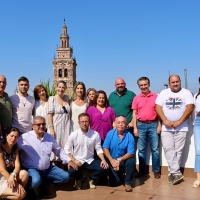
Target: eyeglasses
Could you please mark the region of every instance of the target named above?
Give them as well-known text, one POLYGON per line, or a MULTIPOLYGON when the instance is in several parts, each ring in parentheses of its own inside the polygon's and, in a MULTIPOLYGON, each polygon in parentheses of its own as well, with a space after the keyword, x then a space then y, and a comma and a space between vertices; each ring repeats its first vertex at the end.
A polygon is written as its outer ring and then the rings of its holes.
POLYGON ((32 124, 37 126, 39 127, 42 126, 46 126, 46 123, 40 123, 36 124, 32 124))
POLYGON ((68 112, 65 106, 62 106, 62 109, 65 111, 63 112, 67 114, 68 112))
POLYGON ((88 124, 89 124, 89 121, 79 121, 80 124, 85 124, 83 123, 88 124))

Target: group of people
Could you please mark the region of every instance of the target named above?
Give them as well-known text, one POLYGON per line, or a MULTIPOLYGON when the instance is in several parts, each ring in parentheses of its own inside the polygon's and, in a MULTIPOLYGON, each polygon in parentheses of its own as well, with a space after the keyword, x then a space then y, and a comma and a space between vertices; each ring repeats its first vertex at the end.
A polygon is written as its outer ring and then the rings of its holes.
POLYGON ((125 181, 125 191, 131 193, 134 173, 136 178, 145 175, 147 170, 146 163, 147 142, 149 138, 152 157, 152 169, 156 179, 160 178, 160 150, 159 146, 160 134, 165 155, 168 165, 168 182, 175 185, 184 179, 180 169, 181 158, 188 130, 188 119, 195 108, 194 134, 196 155, 195 160, 195 172, 197 172, 197 180, 193 183, 193 187, 200 187, 200 150, 198 142, 200 138, 200 91, 193 96, 190 91, 181 87, 181 81, 179 75, 170 75, 169 80, 169 88, 164 90, 158 95, 150 91, 150 80, 146 77, 141 77, 136 81, 142 93, 137 95, 133 92, 127 89, 125 81, 121 78, 116 79, 115 84, 116 90, 107 97, 106 92, 102 90, 96 91, 93 87, 86 90, 84 82, 77 82, 74 88, 74 94, 71 100, 66 94, 67 84, 63 81, 58 81, 55 96, 48 96, 46 88, 42 85, 37 85, 34 89, 34 98, 28 94, 29 86, 29 80, 25 77, 19 77, 18 82, 19 93, 9 97, 5 90, 7 83, 5 76, 0 75, 0 137, 1 141, 0 160, 0 198, 23 199, 27 191, 37 190, 46 191, 45 186, 50 183, 65 183, 72 177, 75 181, 74 188, 81 189, 82 168, 89 170, 89 188, 96 188, 95 183, 101 176, 109 177, 110 186, 116 186, 125 181), (135 174, 135 162, 136 142, 138 151, 139 165, 139 171, 135 174), (59 162, 67 165, 67 171, 57 166, 59 162))

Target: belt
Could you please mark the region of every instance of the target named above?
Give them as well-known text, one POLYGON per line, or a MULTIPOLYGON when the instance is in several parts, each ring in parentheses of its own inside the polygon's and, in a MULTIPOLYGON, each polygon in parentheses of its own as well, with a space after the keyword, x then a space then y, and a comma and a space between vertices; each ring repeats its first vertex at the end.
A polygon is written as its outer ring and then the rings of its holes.
POLYGON ((150 124, 158 121, 157 119, 155 120, 145 120, 147 121, 137 120, 138 121, 146 124, 150 124))

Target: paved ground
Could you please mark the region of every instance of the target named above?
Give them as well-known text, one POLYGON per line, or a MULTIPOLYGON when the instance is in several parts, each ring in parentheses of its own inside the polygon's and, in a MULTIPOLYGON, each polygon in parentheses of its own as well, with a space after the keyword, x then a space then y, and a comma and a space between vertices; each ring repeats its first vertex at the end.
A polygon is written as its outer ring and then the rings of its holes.
POLYGON ((138 179, 134 179, 134 185, 133 192, 128 193, 124 191, 124 186, 119 186, 113 188, 106 185, 107 183, 103 185, 98 185, 96 189, 92 189, 80 190, 76 191, 73 187, 73 181, 70 181, 69 183, 58 186, 51 185, 49 186, 50 194, 46 196, 41 197, 40 199, 45 199, 66 200, 66 199, 73 200, 79 200, 77 199, 86 200, 93 200, 91 199, 100 200, 134 200, 132 199, 139 200, 182 200, 186 199, 195 200, 200 200, 200 188, 193 188, 192 183, 196 180, 193 178, 187 178, 189 177, 184 178, 184 181, 179 184, 175 185, 168 184, 167 180, 167 176, 162 175, 160 179, 154 179, 153 175, 146 175, 138 179))

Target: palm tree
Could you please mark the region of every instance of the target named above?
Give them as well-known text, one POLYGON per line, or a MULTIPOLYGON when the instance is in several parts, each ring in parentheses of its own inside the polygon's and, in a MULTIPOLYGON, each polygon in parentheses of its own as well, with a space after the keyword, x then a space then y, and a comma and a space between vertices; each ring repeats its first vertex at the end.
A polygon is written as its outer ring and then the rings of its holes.
POLYGON ((55 96, 56 92, 55 86, 53 84, 51 88, 50 86, 50 79, 48 79, 47 82, 43 80, 40 80, 40 84, 44 86, 46 88, 48 96, 55 96))

